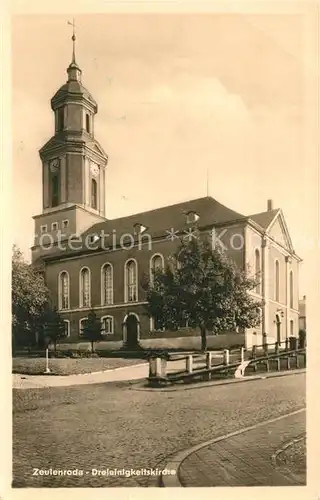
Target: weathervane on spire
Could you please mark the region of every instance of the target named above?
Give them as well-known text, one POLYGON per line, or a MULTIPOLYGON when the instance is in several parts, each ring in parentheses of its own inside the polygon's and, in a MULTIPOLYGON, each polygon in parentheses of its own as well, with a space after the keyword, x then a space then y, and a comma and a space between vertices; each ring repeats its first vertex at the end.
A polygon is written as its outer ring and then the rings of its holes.
POLYGON ((72 63, 75 63, 75 43, 76 39, 75 30, 76 26, 75 24, 75 20, 73 17, 73 22, 68 21, 68 24, 72 26, 73 28, 73 34, 71 40, 72 38, 73 46, 72 63))

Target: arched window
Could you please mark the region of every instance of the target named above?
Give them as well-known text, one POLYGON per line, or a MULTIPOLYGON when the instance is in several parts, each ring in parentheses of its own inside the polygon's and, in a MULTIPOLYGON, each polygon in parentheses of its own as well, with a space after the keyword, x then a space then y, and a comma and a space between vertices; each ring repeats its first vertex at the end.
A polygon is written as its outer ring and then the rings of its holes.
POLYGON ((79 321, 79 337, 83 337, 85 332, 84 331, 86 325, 87 319, 88 318, 81 318, 79 321))
POLYGON ((97 209, 97 183, 95 179, 92 179, 91 182, 91 206, 93 209, 97 209))
POLYGON ((86 113, 86 130, 89 134, 90 132, 90 118, 89 114, 86 113))
POLYGON ((51 204, 53 208, 59 204, 59 175, 57 174, 55 175, 53 175, 51 179, 51 204))
POLYGON ((79 299, 80 307, 90 307, 91 299, 90 273, 90 270, 87 268, 83 268, 80 272, 80 276, 79 299))
POLYGON ((261 294, 261 270, 260 257, 260 253, 258 249, 256 249, 255 252, 255 280, 259 281, 258 282, 256 288, 256 292, 257 294, 261 294))
POLYGON ((69 309, 69 275, 67 271, 62 271, 59 275, 59 282, 58 286, 59 298, 58 304, 59 302, 59 309, 63 310, 64 309, 69 309))
POLYGON ((293 284, 294 286, 293 279, 293 273, 294 272, 290 271, 290 285, 289 283, 290 290, 290 308, 293 309, 294 305, 294 295, 293 284))
POLYGON ((182 269, 183 265, 182 263, 184 255, 183 254, 181 250, 176 256, 175 259, 176 269, 178 270, 182 269))
POLYGON ((106 316, 101 318, 102 330, 102 335, 112 335, 114 332, 114 321, 112 316, 106 316))
POLYGON ((125 302, 133 302, 138 300, 137 279, 137 262, 132 259, 127 261, 125 265, 125 302))
POLYGON ((109 305, 113 303, 113 268, 111 264, 107 263, 102 266, 101 271, 101 304, 104 305, 109 305))
POLYGON ((154 275, 155 274, 157 270, 163 270, 164 268, 164 259, 162 255, 160 254, 156 254, 152 256, 150 260, 150 280, 152 283, 154 275))
POLYGON ((280 261, 276 260, 275 265, 275 299, 278 303, 279 302, 280 294, 280 277, 279 262, 280 261))

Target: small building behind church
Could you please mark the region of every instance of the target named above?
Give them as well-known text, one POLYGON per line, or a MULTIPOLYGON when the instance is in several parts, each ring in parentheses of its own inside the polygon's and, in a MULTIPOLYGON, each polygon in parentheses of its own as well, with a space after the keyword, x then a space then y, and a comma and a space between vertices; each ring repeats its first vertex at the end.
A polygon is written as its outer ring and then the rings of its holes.
POLYGON ((136 345, 138 341, 146 346, 181 346, 184 339, 189 339, 189 347, 198 334, 186 325, 174 332, 159 329, 156 320, 147 315, 145 293, 141 284, 145 276, 151 276, 154 268, 163 267, 179 242, 177 235, 190 235, 194 229, 216 235, 239 267, 262 277, 253 295, 263 302, 260 327, 240 333, 230 333, 228 342, 235 345, 240 338, 249 347, 254 344, 261 346, 265 332, 268 342, 283 341, 289 337, 299 335, 299 258, 295 253, 281 208, 274 208, 270 199, 264 212, 248 215, 239 214, 208 196, 112 220, 106 217, 106 186, 108 163, 108 155, 95 137, 95 118, 99 106, 82 83, 82 72, 73 55, 72 61, 67 70, 67 80, 50 100, 55 124, 52 136, 40 151, 42 166, 42 213, 34 216, 35 234, 32 257, 35 266, 41 263, 46 281, 55 304, 65 322, 67 339, 81 342, 83 334, 83 327, 90 309, 94 309, 103 326, 103 335, 107 343, 136 345))
POLYGON ((304 295, 299 301, 299 330, 303 330, 306 331, 307 324, 306 323, 306 295, 304 295))

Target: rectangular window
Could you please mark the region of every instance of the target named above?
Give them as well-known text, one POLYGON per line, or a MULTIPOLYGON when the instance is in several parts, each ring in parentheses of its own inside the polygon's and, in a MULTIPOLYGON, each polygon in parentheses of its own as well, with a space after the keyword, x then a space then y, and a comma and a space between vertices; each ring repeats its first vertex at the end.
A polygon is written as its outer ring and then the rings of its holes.
POLYGON ((41 225, 40 227, 40 231, 42 234, 47 232, 47 225, 41 225))
POLYGON ((57 231, 58 227, 58 223, 56 222, 55 222, 51 224, 51 230, 53 231, 57 231))
POLYGON ((63 228, 67 228, 69 225, 69 220, 63 220, 62 222, 62 226, 63 228))

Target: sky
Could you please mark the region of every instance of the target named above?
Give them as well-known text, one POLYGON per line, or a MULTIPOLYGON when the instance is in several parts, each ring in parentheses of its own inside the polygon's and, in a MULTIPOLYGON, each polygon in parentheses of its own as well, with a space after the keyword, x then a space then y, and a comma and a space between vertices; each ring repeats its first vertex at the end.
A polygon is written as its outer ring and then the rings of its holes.
MULTIPOLYGON (((244 15, 214 14, 103 14, 77 15, 76 20, 76 59, 82 70, 82 81, 98 103, 98 113, 95 119, 95 136, 109 156, 106 187, 107 217, 113 218, 207 195, 207 173, 209 194, 221 203, 238 212, 247 215, 267 210, 267 199, 272 199, 275 208, 282 208, 296 252, 303 259, 308 258, 309 244, 305 210, 312 187, 306 163, 306 81, 308 74, 305 46, 305 25, 300 15, 244 15)), ((42 211, 41 164, 38 151, 53 134, 53 114, 50 108, 50 99, 66 79, 66 69, 71 60, 72 45, 71 41, 72 29, 66 22, 73 17, 66 15, 30 15, 14 17, 12 21, 12 82, 14 241, 29 259, 29 249, 33 242, 33 216, 42 211)), ((302 265, 300 295, 304 293, 307 282, 302 265)))

